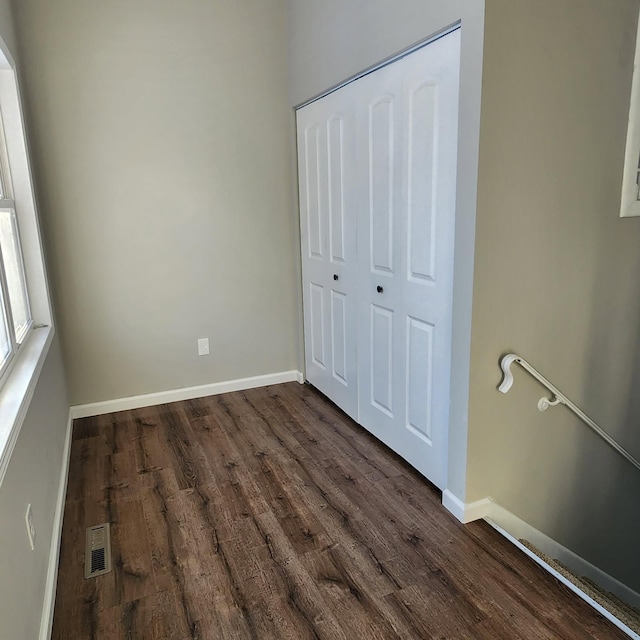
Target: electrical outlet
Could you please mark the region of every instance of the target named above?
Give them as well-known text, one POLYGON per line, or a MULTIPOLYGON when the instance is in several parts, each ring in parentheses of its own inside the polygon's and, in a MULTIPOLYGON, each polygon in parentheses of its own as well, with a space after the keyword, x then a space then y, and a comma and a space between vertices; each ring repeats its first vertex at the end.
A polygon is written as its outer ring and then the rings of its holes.
POLYGON ((31 504, 28 504, 25 516, 25 519, 27 530, 31 550, 35 550, 36 531, 33 519, 31 504))
POLYGON ((207 338, 200 338, 197 340, 198 346, 198 356, 210 355, 209 339, 207 338))

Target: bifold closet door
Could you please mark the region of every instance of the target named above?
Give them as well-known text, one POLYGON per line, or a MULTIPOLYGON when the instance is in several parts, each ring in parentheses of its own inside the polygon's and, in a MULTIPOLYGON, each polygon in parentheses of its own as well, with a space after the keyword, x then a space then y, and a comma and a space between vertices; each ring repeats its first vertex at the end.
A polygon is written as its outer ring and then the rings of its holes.
POLYGON ((460 30, 449 34, 393 64, 360 79, 356 110, 358 119, 356 163, 359 171, 357 180, 359 277, 359 422, 442 489, 446 486, 453 284, 453 266, 457 149, 460 30))
POLYGON ((357 266, 354 167, 355 132, 353 87, 350 85, 297 111, 299 190, 300 203, 306 374, 307 380, 324 393, 354 419, 358 419, 356 270, 357 266))
POLYGON ((451 341, 460 40, 459 29, 297 111, 303 278, 306 379, 442 489, 446 481, 451 362, 451 341))

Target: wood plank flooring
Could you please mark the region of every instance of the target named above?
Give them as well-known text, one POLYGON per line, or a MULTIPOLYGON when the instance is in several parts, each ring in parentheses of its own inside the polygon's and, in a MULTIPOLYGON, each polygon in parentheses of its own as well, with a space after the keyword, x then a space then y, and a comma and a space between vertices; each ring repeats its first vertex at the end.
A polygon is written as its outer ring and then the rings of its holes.
POLYGON ((530 640, 626 638, 617 629, 482 522, 463 527, 441 507, 439 492, 312 388, 294 383, 75 421, 53 629, 54 640, 319 639, 325 640, 429 639, 530 640), (112 526, 113 572, 87 581, 83 576, 85 527, 109 521, 112 526))

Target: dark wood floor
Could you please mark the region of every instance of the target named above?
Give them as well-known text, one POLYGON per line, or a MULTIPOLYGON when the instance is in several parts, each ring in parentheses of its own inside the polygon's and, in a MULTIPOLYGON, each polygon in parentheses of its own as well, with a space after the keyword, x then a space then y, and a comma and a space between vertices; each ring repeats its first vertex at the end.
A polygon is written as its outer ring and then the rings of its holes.
POLYGON ((439 492, 311 388, 296 383, 75 421, 53 632, 55 640, 96 639, 318 639, 337 640, 412 639, 577 639, 626 637, 482 522, 463 527, 441 507, 439 492), (113 573, 86 581, 83 577, 85 527, 111 521, 114 565, 113 573))

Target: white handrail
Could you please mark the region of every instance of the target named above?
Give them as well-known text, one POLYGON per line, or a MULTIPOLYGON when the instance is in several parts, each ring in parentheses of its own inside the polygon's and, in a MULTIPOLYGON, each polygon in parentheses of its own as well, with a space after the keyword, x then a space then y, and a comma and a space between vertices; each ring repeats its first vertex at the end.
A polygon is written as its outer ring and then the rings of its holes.
POLYGON ((554 405, 563 404, 572 411, 613 448, 637 468, 640 469, 640 462, 611 437, 579 408, 525 360, 516 354, 508 354, 503 357, 500 363, 503 373, 503 379, 498 388, 499 391, 506 394, 510 389, 514 379, 511 370, 511 366, 514 362, 518 364, 549 390, 552 394, 551 399, 544 397, 538 401, 538 408, 542 413, 554 405))

